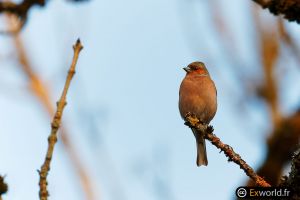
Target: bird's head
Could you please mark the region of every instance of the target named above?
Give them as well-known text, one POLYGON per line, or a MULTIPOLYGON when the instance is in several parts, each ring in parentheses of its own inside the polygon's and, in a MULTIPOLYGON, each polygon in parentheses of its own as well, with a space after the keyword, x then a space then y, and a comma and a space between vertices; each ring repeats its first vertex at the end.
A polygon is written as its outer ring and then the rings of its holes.
POLYGON ((188 74, 195 74, 208 75, 209 77, 209 73, 207 69, 206 68, 205 64, 202 62, 194 62, 188 65, 188 66, 183 68, 187 73, 188 74))

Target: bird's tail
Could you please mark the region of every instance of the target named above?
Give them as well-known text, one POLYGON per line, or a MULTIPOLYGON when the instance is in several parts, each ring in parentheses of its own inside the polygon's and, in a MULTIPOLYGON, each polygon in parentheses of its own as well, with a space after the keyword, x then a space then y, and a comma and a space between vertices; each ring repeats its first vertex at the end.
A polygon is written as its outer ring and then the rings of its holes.
POLYGON ((193 129, 192 130, 196 139, 197 147, 197 158, 196 162, 197 166, 201 166, 202 165, 207 166, 208 164, 206 149, 205 139, 204 138, 203 134, 199 133, 198 132, 197 130, 193 129))

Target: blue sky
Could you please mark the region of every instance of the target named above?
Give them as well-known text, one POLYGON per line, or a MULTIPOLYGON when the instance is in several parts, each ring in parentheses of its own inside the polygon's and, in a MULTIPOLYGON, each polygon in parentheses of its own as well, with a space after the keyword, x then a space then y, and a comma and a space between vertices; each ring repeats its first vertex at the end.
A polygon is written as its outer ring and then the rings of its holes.
MULTIPOLYGON (((211 24, 210 12, 205 1, 163 0, 126 1, 114 0, 111 1, 92 1, 80 4, 75 4, 57 1, 50 1, 45 9, 35 8, 31 10, 29 19, 21 35, 25 43, 32 66, 51 89, 53 104, 59 97, 72 56, 72 46, 79 36, 84 46, 79 59, 76 72, 67 99, 68 103, 63 116, 64 125, 71 134, 71 138, 91 177, 98 199, 113 200, 124 199, 130 200, 141 199, 145 200, 162 199, 182 200, 211 199, 232 199, 236 188, 245 183, 247 177, 235 164, 229 163, 223 154, 207 141, 207 146, 209 166, 197 168, 195 163, 196 155, 196 148, 193 134, 183 123, 178 111, 178 92, 180 83, 185 74, 181 68, 198 59, 205 62, 218 89, 218 112, 212 123, 216 133, 224 142, 230 144, 255 170, 263 161, 265 150, 264 141, 269 128, 267 110, 258 102, 251 103, 252 108, 241 114, 241 109, 237 103, 242 93, 238 81, 234 76, 233 68, 228 65, 228 60, 220 49, 215 31, 211 24)), ((40 168, 46 151, 47 137, 50 131, 50 120, 38 102, 26 89, 26 79, 12 59, 16 56, 7 36, 0 36, 1 50, 1 63, 0 118, 1 124, 0 139, 0 174, 4 174, 11 190, 3 199, 38 199, 38 174, 36 170, 40 168)), ((52 199, 84 199, 76 173, 60 143, 56 147, 49 177, 49 188, 52 199)), ((246 56, 254 45, 248 38, 256 38, 251 29, 249 3, 235 1, 228 11, 224 11, 227 18, 232 21, 231 25, 237 33, 238 52, 242 61, 254 66, 259 62, 254 55, 246 56)), ((286 112, 293 110, 300 95, 286 91, 284 96, 290 103, 284 107, 286 112)))

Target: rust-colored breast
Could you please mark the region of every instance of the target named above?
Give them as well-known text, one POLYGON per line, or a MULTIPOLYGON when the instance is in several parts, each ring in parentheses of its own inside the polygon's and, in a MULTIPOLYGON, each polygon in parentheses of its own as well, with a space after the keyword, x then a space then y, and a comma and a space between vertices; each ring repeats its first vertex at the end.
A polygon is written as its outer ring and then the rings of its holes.
POLYGON ((208 124, 212 120, 215 115, 217 108, 217 95, 216 88, 214 83, 211 79, 209 75, 205 75, 205 73, 199 73, 199 70, 197 74, 192 72, 188 74, 183 80, 180 87, 179 96, 179 111, 183 119, 188 112, 195 114, 201 122, 208 124))

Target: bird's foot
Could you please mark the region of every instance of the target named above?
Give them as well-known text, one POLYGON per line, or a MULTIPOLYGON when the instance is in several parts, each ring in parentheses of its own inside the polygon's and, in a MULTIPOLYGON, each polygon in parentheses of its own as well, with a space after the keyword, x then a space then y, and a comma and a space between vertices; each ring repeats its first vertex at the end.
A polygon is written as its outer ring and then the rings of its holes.
POLYGON ((207 133, 213 133, 214 129, 212 125, 208 125, 206 129, 207 133))
POLYGON ((189 126, 194 126, 194 127, 200 122, 198 118, 197 119, 196 115, 190 112, 188 112, 185 116, 185 122, 186 120, 185 124, 189 126))
POLYGON ((200 132, 207 133, 213 133, 214 129, 213 126, 210 125, 202 122, 196 117, 196 115, 190 112, 188 112, 185 116, 185 125, 186 125, 192 128, 194 127, 200 130, 202 131, 200 132))

